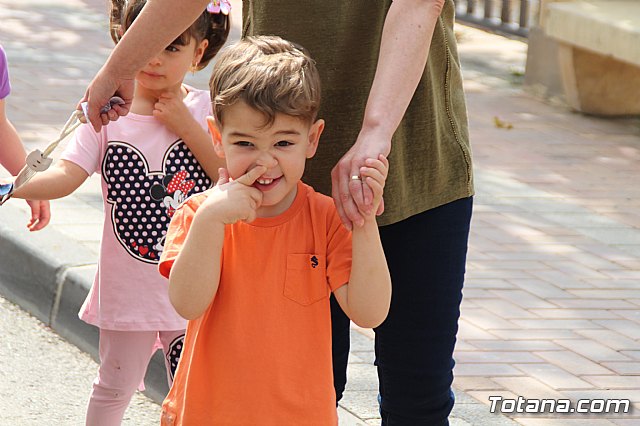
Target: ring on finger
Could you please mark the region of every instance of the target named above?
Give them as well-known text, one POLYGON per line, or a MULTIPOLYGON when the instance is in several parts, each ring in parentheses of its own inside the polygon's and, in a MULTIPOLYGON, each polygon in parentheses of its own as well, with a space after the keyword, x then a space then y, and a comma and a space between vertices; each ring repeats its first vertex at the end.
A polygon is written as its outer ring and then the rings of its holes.
POLYGON ((356 180, 361 181, 361 179, 360 175, 352 175, 350 179, 353 181, 356 180))

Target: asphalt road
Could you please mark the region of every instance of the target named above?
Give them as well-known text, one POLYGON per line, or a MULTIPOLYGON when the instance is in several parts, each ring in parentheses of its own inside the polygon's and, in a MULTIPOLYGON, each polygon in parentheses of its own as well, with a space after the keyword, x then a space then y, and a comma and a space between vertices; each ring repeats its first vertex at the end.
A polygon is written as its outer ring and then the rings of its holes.
MULTIPOLYGON (((40 426, 61 425, 84 425, 85 408, 97 368, 96 362, 76 347, 63 339, 35 318, 4 298, 0 296, 0 414, 0 425, 40 426)), ((123 425, 138 426, 155 425, 159 423, 159 406, 142 394, 136 393, 125 415, 123 425)))

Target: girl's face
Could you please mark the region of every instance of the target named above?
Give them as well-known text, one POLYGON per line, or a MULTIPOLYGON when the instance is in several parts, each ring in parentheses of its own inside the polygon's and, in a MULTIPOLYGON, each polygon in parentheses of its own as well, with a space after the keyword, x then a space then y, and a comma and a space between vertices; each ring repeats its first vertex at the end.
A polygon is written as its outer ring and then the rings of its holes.
POLYGON ((184 45, 174 44, 169 45, 163 52, 151 59, 143 69, 136 75, 136 80, 139 85, 148 90, 156 92, 178 91, 187 72, 199 62, 208 44, 208 40, 204 40, 198 44, 192 36, 188 44, 184 45))

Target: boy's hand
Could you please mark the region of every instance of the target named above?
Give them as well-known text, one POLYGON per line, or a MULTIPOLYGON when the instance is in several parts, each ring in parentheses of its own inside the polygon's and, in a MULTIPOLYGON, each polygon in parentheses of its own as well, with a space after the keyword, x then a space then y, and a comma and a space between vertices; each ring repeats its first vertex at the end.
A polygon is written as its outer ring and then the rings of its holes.
POLYGON ((43 229, 46 225, 47 226, 50 220, 50 206, 49 201, 45 200, 26 200, 31 209, 31 218, 27 226, 31 232, 36 231, 43 229))
POLYGON ((191 126, 196 124, 192 116, 181 97, 174 93, 167 92, 162 94, 154 106, 153 116, 155 117, 170 130, 182 138, 184 134, 191 126))
POLYGON ((384 155, 380 154, 377 159, 365 159, 365 166, 360 168, 361 185, 367 185, 371 190, 373 195, 372 204, 372 209, 367 212, 359 208, 360 213, 365 219, 370 218, 375 218, 376 213, 383 200, 383 191, 388 173, 389 163, 387 159, 384 155))
POLYGON ((225 224, 233 224, 240 220, 249 223, 256 219, 256 210, 260 207, 262 200, 262 192, 252 186, 256 180, 266 172, 266 167, 262 166, 256 166, 244 175, 235 180, 230 180, 227 169, 219 168, 219 179, 216 186, 210 190, 209 196, 198 211, 203 211, 214 216, 218 220, 225 224))

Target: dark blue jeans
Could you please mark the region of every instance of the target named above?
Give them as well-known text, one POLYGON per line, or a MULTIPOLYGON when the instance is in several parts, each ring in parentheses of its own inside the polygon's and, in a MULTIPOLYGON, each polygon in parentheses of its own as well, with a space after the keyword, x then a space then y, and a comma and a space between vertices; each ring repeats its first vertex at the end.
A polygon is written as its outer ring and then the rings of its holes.
MULTIPOLYGON (((378 371, 382 421, 383 426, 448 425, 448 418, 454 403, 451 387, 453 379, 453 355, 460 312, 472 205, 472 198, 465 198, 411 217, 396 224, 380 227, 380 233, 392 280, 392 299, 389 315, 383 324, 376 329, 375 352, 378 371)), ((334 377, 337 399, 341 399, 346 383, 346 369, 349 350, 349 320, 332 299, 334 377)))

